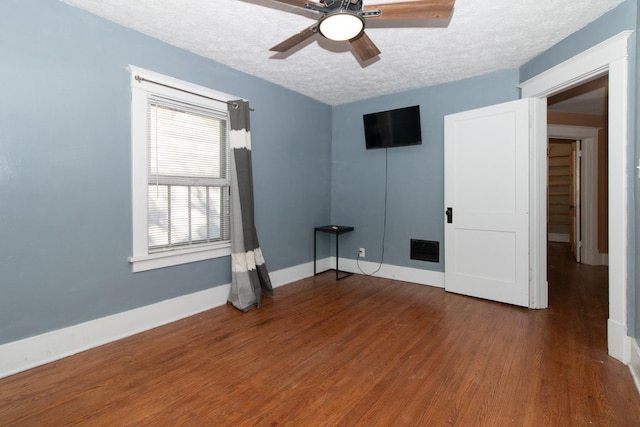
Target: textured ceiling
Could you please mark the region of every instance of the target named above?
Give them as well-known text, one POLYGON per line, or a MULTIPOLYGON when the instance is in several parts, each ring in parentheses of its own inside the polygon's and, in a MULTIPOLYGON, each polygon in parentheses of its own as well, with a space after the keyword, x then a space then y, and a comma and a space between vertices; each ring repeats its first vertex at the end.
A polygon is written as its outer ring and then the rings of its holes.
MULTIPOLYGON (((368 24, 366 32, 382 52, 378 58, 361 65, 353 56, 348 42, 330 42, 317 35, 307 42, 285 54, 275 54, 268 49, 313 24, 316 13, 266 0, 62 0, 67 3, 174 45, 329 104, 336 105, 396 92, 453 81, 498 70, 516 68, 616 6, 624 0, 584 0, 573 2, 562 0, 457 0, 451 20, 410 21, 411 27, 381 27, 381 23, 368 24)), ((394 2, 398 0, 364 0, 365 5, 394 2)))

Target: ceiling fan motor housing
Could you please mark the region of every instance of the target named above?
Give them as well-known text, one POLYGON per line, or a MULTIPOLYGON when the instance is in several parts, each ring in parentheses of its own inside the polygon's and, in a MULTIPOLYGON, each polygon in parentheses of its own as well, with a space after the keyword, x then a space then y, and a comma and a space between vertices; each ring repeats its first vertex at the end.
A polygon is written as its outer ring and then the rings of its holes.
POLYGON ((358 12, 362 10, 362 0, 321 0, 327 9, 333 10, 340 9, 346 10, 354 12, 358 12))

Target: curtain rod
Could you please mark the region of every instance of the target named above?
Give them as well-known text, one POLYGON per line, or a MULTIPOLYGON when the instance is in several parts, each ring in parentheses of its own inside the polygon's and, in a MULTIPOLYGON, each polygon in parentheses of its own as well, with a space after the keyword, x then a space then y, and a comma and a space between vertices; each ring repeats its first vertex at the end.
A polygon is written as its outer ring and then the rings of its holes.
MULTIPOLYGON (((232 106, 232 108, 237 109, 239 105, 236 101, 227 101, 211 97, 183 89, 152 80, 136 75, 135 80, 139 82, 145 81, 154 84, 179 91, 197 96, 216 101, 225 103, 232 106)), ((249 108, 250 112, 255 110, 253 108, 249 108)))

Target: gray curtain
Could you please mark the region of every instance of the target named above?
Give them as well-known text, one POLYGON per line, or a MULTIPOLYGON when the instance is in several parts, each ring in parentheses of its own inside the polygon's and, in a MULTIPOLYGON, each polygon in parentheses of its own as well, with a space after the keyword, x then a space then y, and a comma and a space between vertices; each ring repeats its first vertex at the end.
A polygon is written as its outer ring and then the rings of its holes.
POLYGON ((254 206, 249 113, 249 103, 242 100, 228 102, 228 107, 231 131, 229 137, 231 149, 231 176, 233 184, 231 192, 231 216, 232 280, 228 303, 245 312, 252 308, 260 306, 262 295, 273 296, 273 290, 266 265, 259 245, 254 220, 254 206))

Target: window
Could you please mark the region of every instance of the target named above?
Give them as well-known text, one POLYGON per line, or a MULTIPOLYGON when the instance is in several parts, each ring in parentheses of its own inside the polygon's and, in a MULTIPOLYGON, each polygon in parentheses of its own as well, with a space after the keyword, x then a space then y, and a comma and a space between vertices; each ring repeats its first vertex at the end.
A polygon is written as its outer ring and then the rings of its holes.
POLYGON ((133 255, 129 259, 135 272, 230 255, 229 163, 228 118, 226 102, 231 96, 135 67, 130 66, 132 94, 132 176, 133 198, 133 255))

